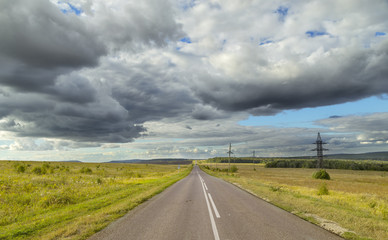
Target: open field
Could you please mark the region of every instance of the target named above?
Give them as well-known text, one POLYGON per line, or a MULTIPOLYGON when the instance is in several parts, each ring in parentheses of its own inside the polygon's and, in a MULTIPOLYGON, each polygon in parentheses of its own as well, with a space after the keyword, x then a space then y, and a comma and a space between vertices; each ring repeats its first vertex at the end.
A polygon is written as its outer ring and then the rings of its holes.
MULTIPOLYGON (((335 232, 348 239, 388 239, 388 172, 376 171, 328 170, 332 180, 321 180, 313 179, 312 175, 315 169, 293 168, 264 168, 264 164, 232 164, 238 167, 237 173, 229 174, 225 172, 207 170, 204 166, 208 165, 211 169, 215 167, 214 163, 204 163, 200 163, 203 170, 213 175, 235 184, 272 203, 305 219, 320 225, 335 232), (317 191, 325 185, 329 192, 327 196, 317 191)), ((217 167, 221 169, 229 168, 227 164, 218 163, 217 167)))
POLYGON ((191 171, 192 165, 181 166, 179 170, 173 165, 84 163, 44 162, 28 162, 0 161, 0 239, 84 239, 103 228, 111 222, 127 213, 128 211, 187 175, 191 171))

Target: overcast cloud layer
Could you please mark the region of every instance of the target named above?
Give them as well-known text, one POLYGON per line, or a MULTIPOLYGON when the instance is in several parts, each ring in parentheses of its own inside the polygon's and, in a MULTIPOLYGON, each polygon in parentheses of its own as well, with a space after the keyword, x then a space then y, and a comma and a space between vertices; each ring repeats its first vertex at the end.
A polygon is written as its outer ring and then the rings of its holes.
POLYGON ((225 154, 225 147, 230 141, 239 145, 236 155, 248 155, 254 149, 267 156, 307 154, 317 131, 327 132, 326 138, 334 152, 359 152, 385 149, 388 142, 388 129, 386 113, 346 116, 322 119, 315 123, 318 128, 278 128, 269 126, 255 127, 242 126, 237 123, 250 115, 259 116, 273 115, 286 110, 318 107, 343 103, 388 93, 388 2, 383 0, 314 1, 218 0, 201 1, 171 0, 113 1, 101 0, 37 1, 5 0, 0 2, 0 149, 7 158, 17 158, 16 151, 41 151, 35 159, 56 158, 54 150, 68 152, 67 158, 89 160, 165 157, 208 157, 225 154), (93 147, 94 154, 76 152, 88 147, 93 147))

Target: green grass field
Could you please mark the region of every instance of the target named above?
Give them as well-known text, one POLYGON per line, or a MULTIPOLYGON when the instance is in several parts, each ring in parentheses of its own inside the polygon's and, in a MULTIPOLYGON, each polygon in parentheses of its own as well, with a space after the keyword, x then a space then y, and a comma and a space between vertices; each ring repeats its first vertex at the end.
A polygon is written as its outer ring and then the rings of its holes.
POLYGON ((126 164, 71 163, 55 162, 28 162, 0 161, 0 239, 85 239, 105 227, 111 222, 124 215, 133 208, 166 188, 187 175, 191 169, 191 165, 184 165, 178 170, 176 165, 126 164))
MULTIPOLYGON (((274 168, 264 168, 264 164, 234 164, 238 169, 236 173, 230 174, 226 172, 212 171, 204 168, 205 164, 212 168, 216 167, 214 163, 201 163, 203 170, 213 175, 235 184, 266 200, 267 201, 299 216, 333 231, 348 239, 388 239, 388 172, 376 171, 337 170, 333 169, 328 170, 332 180, 320 180, 311 178, 316 169, 274 168), (329 194, 322 192, 322 188, 326 188, 329 194)), ((229 165, 217 163, 217 168, 226 169, 229 165)))

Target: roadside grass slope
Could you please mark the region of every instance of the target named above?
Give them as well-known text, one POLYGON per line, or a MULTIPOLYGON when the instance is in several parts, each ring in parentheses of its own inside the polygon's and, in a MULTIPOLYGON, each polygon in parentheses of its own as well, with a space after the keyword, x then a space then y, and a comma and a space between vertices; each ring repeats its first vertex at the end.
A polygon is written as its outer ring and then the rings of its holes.
MULTIPOLYGON (((331 180, 312 179, 315 169, 293 168, 265 168, 263 164, 236 164, 238 172, 229 174, 222 171, 212 171, 216 164, 203 162, 199 164, 203 170, 212 175, 221 178, 234 184, 271 203, 338 234, 347 239, 375 239, 379 240, 388 239, 388 172, 376 171, 337 170, 333 169, 327 170, 330 174, 331 180), (322 192, 323 185, 326 190, 322 192)), ((217 167, 221 169, 229 168, 227 164, 218 163, 217 167)))
POLYGON ((0 239, 85 239, 105 227, 113 221, 124 215, 130 210, 184 177, 191 171, 192 165, 181 166, 180 171, 173 165, 85 163, 31 162, 0 161, 0 214, 0 239))

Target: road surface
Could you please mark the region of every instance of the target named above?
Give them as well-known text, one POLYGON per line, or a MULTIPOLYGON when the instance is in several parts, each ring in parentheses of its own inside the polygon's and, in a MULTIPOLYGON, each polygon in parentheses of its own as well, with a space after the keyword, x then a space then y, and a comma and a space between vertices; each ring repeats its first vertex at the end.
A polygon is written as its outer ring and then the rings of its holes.
POLYGON ((310 240, 315 239, 336 240, 342 238, 295 216, 260 199, 220 179, 208 175, 195 166, 190 174, 185 178, 170 187, 160 194, 136 208, 129 213, 100 232, 92 236, 89 240, 122 240, 127 239, 142 240, 173 240, 194 239, 213 240, 242 239, 247 240, 252 239, 256 240, 267 239, 275 240, 280 239, 310 240))

